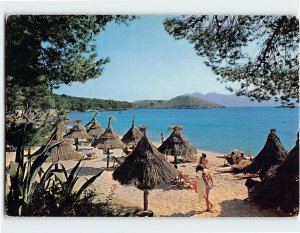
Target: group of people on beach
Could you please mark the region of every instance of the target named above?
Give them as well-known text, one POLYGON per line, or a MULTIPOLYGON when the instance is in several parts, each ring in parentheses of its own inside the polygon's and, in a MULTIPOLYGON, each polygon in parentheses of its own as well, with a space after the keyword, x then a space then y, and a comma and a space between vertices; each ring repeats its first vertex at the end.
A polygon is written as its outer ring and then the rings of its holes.
MULTIPOLYGON (((197 166, 196 169, 196 173, 200 173, 201 175, 200 177, 196 177, 196 182, 197 180, 198 179, 202 179, 205 185, 206 192, 204 196, 206 203, 207 211, 210 211, 213 205, 212 204, 209 199, 209 192, 213 187, 213 179, 211 174, 208 168, 207 167, 208 161, 205 153, 202 153, 197 166)), ((225 159, 225 161, 229 163, 229 165, 240 164, 242 160, 243 161, 246 160, 244 153, 240 152, 242 153, 237 154, 234 152, 232 152, 229 154, 224 155, 225 159)), ((198 198, 203 198, 201 197, 200 197, 198 198)), ((250 160, 251 162, 251 157, 250 160)))
MULTIPOLYGON (((196 173, 200 175, 198 176, 196 176, 194 182, 194 188, 195 192, 199 192, 197 190, 197 184, 198 186, 200 185, 199 183, 200 179, 202 179, 204 183, 205 188, 205 192, 203 197, 200 197, 199 195, 199 201, 201 201, 200 199, 204 198, 206 203, 206 211, 211 211, 213 205, 209 199, 209 192, 213 187, 213 179, 211 173, 207 168, 208 160, 206 157, 207 157, 205 153, 202 153, 200 158, 196 167, 196 173)), ((164 137, 163 133, 160 134, 161 140, 161 145, 164 141, 164 137)))
POLYGON ((234 151, 232 152, 230 153, 232 154, 228 154, 224 155, 225 159, 225 160, 229 165, 238 164, 243 160, 246 159, 244 155, 244 153, 240 153, 240 155, 236 155, 234 151))

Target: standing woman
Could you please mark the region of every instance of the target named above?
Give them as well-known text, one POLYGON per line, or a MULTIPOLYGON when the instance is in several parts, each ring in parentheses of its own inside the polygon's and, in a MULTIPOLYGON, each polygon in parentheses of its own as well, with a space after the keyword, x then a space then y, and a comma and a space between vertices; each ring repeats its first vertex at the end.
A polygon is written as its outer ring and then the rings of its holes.
POLYGON ((163 133, 160 134, 161 138, 161 144, 163 144, 164 140, 164 138, 163 133))
POLYGON ((198 162, 199 166, 201 163, 204 167, 205 169, 208 162, 208 160, 206 158, 206 154, 204 153, 202 153, 202 155, 199 160, 199 164, 198 162))
POLYGON ((196 168, 196 173, 200 173, 201 175, 200 179, 202 178, 204 182, 205 188, 205 195, 204 197, 206 201, 206 207, 207 207, 206 211, 210 211, 213 206, 209 199, 209 192, 213 187, 213 180, 211 174, 209 170, 204 168, 205 167, 201 164, 199 164, 196 168))

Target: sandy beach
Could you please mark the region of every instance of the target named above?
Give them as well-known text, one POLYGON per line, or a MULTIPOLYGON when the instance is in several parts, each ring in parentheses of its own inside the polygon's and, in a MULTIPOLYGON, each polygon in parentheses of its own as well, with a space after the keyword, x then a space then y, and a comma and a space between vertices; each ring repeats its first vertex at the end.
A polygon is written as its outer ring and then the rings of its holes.
MULTIPOLYGON (((247 189, 244 184, 246 180, 236 180, 233 173, 218 173, 215 169, 223 165, 224 160, 216 157, 220 153, 198 150, 198 158, 202 152, 206 152, 209 162, 208 166, 213 175, 214 181, 214 187, 210 192, 210 199, 214 206, 211 212, 206 212, 205 200, 199 203, 197 195, 193 189, 188 187, 183 188, 169 183, 159 185, 154 189, 150 191, 149 198, 149 208, 154 212, 157 217, 249 217, 259 217, 276 216, 273 211, 262 209, 253 204, 244 201, 247 196, 247 189)), ((116 204, 121 204, 127 209, 143 208, 143 192, 132 186, 123 186, 112 179, 113 168, 104 171, 102 175, 94 182, 92 187, 99 195, 97 198, 104 201, 112 190, 114 193, 112 202, 116 204)), ((102 169, 106 168, 106 157, 101 150, 95 149, 98 158, 91 160, 84 160, 79 176, 78 186, 82 184, 84 181, 97 173, 102 169)), ((195 177, 195 164, 191 163, 185 163, 178 166, 178 170, 187 174, 191 177, 195 177)), ((68 172, 73 168, 77 161, 60 161, 66 168, 68 172)), ((6 166, 13 158, 15 153, 6 153, 6 166)), ((117 157, 122 155, 122 150, 113 150, 113 155, 117 157)), ((51 163, 45 163, 44 168, 48 167, 51 163)), ((169 155, 168 160, 172 161, 173 157, 169 155)), ((112 166, 113 162, 109 164, 112 166)))

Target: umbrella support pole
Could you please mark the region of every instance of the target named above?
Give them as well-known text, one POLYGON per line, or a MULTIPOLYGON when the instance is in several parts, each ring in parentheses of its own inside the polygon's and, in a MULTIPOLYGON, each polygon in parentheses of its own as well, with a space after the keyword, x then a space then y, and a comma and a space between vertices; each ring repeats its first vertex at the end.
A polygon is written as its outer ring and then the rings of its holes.
POLYGON ((76 151, 78 151, 78 148, 79 142, 78 138, 75 138, 75 143, 76 151))
POLYGON ((148 190, 144 190, 144 211, 148 210, 148 199, 149 191, 148 190))
POLYGON ((110 152, 109 154, 109 149, 107 149, 107 170, 109 167, 109 156, 110 152))
POLYGON ((177 168, 178 160, 177 159, 177 155, 174 155, 174 164, 175 168, 177 168))

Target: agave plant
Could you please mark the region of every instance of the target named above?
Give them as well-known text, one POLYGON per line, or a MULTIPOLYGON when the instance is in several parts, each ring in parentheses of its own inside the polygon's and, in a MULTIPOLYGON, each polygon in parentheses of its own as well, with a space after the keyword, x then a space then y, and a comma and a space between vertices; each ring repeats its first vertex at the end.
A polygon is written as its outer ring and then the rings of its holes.
POLYGON ((6 191, 7 195, 6 198, 7 214, 15 216, 21 216, 24 208, 26 208, 26 205, 29 203, 32 192, 32 188, 38 174, 41 169, 42 165, 50 154, 51 150, 62 142, 58 141, 57 143, 50 145, 48 144, 38 157, 32 163, 30 159, 22 164, 14 161, 10 162, 7 172, 10 181, 10 185, 7 181, 6 186, 7 190, 6 191))
MULTIPOLYGON (((96 195, 96 193, 92 191, 86 189, 103 173, 103 169, 98 173, 86 181, 80 188, 75 190, 74 186, 75 187, 78 180, 78 175, 82 166, 80 168, 81 161, 80 159, 68 175, 65 167, 61 164, 57 164, 53 170, 53 164, 44 172, 40 182, 36 183, 34 197, 32 201, 29 205, 28 211, 24 215, 31 216, 76 216, 86 212, 82 210, 83 206, 86 205, 87 206, 92 205, 93 199, 96 195), (61 172, 63 176, 57 176, 55 172, 61 172), (39 209, 36 205, 42 206, 39 209)), ((95 202, 95 206, 100 205, 103 203, 96 204, 95 202)))
POLYGON ((103 172, 105 170, 100 170, 100 172, 93 176, 84 183, 78 190, 79 191, 75 191, 74 188, 75 185, 78 180, 78 175, 82 167, 83 166, 80 167, 82 160, 81 161, 80 159, 71 171, 69 175, 68 175, 65 167, 61 164, 60 165, 62 169, 64 175, 64 179, 58 179, 59 184, 62 189, 62 192, 66 193, 70 195, 74 193, 78 198, 103 172))

